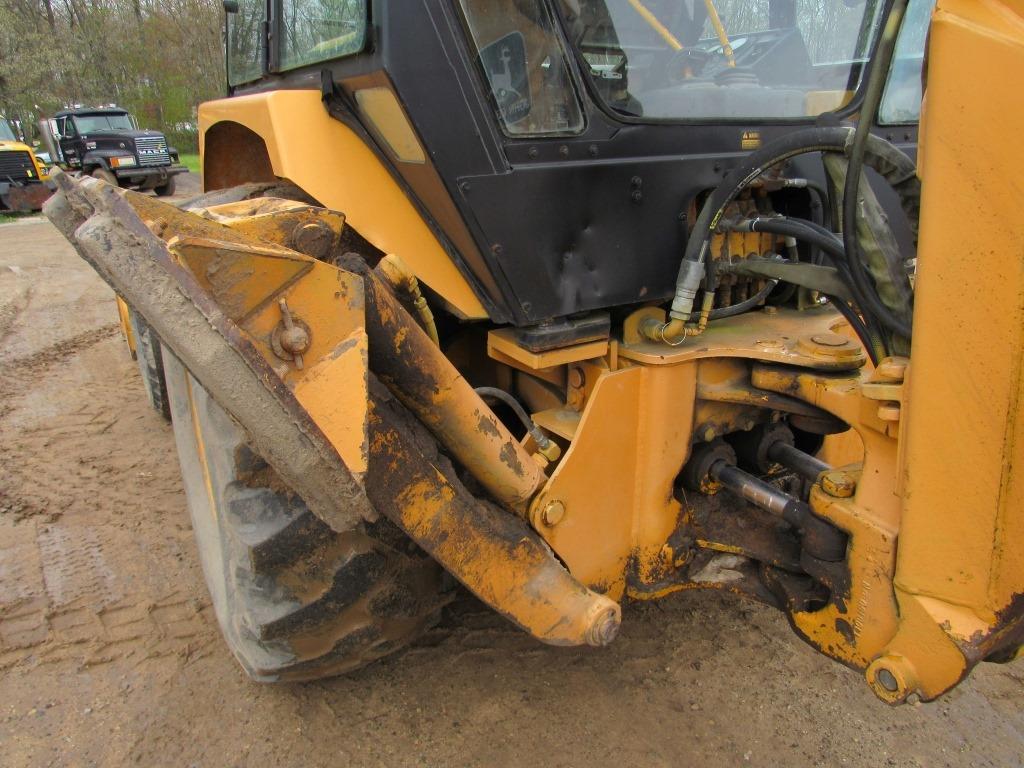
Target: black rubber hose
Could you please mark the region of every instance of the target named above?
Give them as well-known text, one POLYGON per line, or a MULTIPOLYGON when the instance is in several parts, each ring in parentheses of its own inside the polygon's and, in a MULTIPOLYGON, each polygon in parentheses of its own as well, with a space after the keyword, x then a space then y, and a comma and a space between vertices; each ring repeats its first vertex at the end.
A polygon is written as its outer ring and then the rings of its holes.
POLYGON ((881 301, 865 267, 858 243, 856 225, 860 184, 871 126, 874 121, 883 94, 907 0, 894 0, 876 50, 857 125, 850 150, 843 198, 842 219, 843 241, 850 264, 850 271, 858 291, 866 301, 861 304, 861 310, 876 316, 882 324, 895 333, 909 339, 912 327, 881 301))
MULTIPOLYGON (((811 208, 812 223, 822 227, 827 230, 831 231, 831 214, 829 208, 829 200, 827 190, 819 184, 808 181, 807 188, 813 195, 816 199, 817 209, 813 202, 811 208)), ((816 246, 812 246, 810 257, 811 264, 821 264, 820 253, 816 246)))
POLYGON ((743 301, 729 306, 712 310, 709 315, 709 320, 721 319, 741 314, 754 308, 766 300, 779 281, 774 279, 769 281, 767 285, 754 295, 743 301))
POLYGON ((851 275, 851 269, 839 236, 821 226, 806 220, 794 218, 776 217, 760 220, 756 231, 776 232, 776 234, 789 235, 819 244, 827 258, 837 270, 841 279, 850 289, 855 303, 863 314, 866 303, 851 275))
POLYGON ((846 127, 813 127, 791 133, 748 155, 742 164, 733 169, 723 181, 712 193, 702 207, 684 252, 684 261, 704 261, 711 237, 718 226, 725 209, 739 193, 771 167, 802 154, 817 152, 833 152, 844 153, 853 129, 846 127))
MULTIPOLYGON (((751 231, 760 231, 789 236, 817 244, 830 257, 846 283, 850 284, 851 280, 844 250, 838 237, 821 226, 801 219, 791 219, 782 217, 752 219, 748 223, 751 227, 751 231)), ((838 297, 826 296, 852 327, 874 364, 880 359, 879 354, 878 341, 855 310, 838 297)), ((774 282, 770 287, 744 302, 714 311, 710 314, 710 319, 732 316, 753 308, 774 288, 774 282)))
POLYGON ((868 328, 856 311, 840 298, 825 294, 831 303, 844 318, 854 331, 874 365, 878 364, 880 358, 877 346, 877 340, 873 338, 868 328))
MULTIPOLYGON (((820 152, 846 154, 854 133, 852 127, 824 127, 818 126, 790 133, 747 156, 742 164, 736 167, 711 194, 703 205, 688 240, 679 272, 678 284, 688 272, 687 262, 705 262, 711 238, 718 226, 726 208, 741 191, 770 168, 799 155, 820 152)), ((871 167, 876 168, 898 193, 909 218, 917 209, 917 197, 919 190, 913 162, 881 138, 869 134, 867 141, 871 167)), ((705 289, 714 289, 712 271, 705 272, 705 289)))
MULTIPOLYGON (((758 217, 744 222, 742 227, 752 232, 762 232, 792 237, 815 245, 835 259, 846 263, 846 257, 842 244, 834 234, 816 228, 813 223, 798 219, 791 219, 783 217, 758 217)), ((737 231, 742 231, 741 227, 736 227, 737 231)))
POLYGON ((539 447, 546 448, 551 441, 538 427, 516 398, 506 391, 492 387, 476 387, 475 392, 483 398, 489 398, 503 402, 511 408, 517 417, 522 423, 539 447))

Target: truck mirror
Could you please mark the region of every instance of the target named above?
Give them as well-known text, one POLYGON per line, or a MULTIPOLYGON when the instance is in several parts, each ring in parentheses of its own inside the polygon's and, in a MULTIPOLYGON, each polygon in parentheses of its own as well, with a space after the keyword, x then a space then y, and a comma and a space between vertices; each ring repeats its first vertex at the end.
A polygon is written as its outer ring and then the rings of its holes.
POLYGON ((239 5, 237 0, 223 0, 223 6, 226 14, 233 14, 238 13, 239 9, 239 5))

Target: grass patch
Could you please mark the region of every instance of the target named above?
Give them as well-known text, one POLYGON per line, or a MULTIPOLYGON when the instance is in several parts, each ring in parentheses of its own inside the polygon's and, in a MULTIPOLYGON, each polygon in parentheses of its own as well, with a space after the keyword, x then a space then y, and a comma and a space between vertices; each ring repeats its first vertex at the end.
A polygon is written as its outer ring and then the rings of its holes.
POLYGON ((17 221, 40 216, 37 212, 19 213, 8 211, 0 211, 0 224, 13 223, 17 221))
POLYGON ((179 157, 181 164, 187 167, 192 172, 198 174, 200 173, 200 158, 198 154, 181 154, 179 157))

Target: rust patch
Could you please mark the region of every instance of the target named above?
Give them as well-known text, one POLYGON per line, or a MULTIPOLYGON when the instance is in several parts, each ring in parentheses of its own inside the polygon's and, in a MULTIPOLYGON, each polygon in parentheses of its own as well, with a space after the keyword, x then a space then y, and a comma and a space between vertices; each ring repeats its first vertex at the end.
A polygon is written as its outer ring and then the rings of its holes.
POLYGON ((499 455, 501 462, 510 468, 514 472, 517 477, 523 477, 525 473, 522 462, 520 460, 515 447, 512 443, 507 442, 503 446, 499 455))

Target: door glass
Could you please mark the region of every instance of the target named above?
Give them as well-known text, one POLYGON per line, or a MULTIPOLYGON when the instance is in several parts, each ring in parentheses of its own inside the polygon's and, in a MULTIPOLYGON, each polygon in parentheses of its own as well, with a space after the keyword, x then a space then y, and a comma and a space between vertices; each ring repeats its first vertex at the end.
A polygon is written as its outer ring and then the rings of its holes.
POLYGON ((899 34, 893 60, 879 111, 879 124, 900 124, 915 123, 919 121, 922 101, 922 76, 925 46, 935 0, 910 0, 899 34))
POLYGON ((238 0, 238 12, 227 14, 228 84, 235 85, 258 79, 263 73, 263 43, 266 8, 265 0, 238 0))
POLYGON ((499 119, 506 132, 512 135, 536 135, 576 133, 583 129, 583 118, 579 100, 568 69, 565 52, 546 4, 538 0, 460 0, 474 48, 489 85, 499 119))
POLYGON ((289 69, 315 62, 338 58, 360 52, 364 48, 367 25, 367 0, 282 0, 282 11, 280 59, 282 69, 289 69))
POLYGON ((595 89, 612 109, 629 116, 662 120, 792 118, 815 116, 846 104, 857 88, 881 18, 882 0, 595 0, 563 0, 557 4, 564 14, 570 40, 577 46, 595 89))

